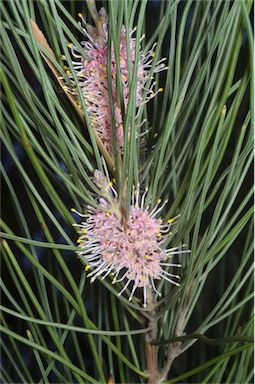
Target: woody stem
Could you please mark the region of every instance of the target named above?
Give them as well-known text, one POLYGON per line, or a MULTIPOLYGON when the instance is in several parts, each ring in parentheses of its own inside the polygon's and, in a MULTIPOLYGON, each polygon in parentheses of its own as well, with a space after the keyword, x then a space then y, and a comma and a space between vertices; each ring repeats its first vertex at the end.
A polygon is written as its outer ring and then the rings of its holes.
POLYGON ((148 286, 147 291, 147 305, 150 310, 148 318, 148 326, 150 327, 150 331, 147 334, 145 340, 145 349, 147 366, 148 378, 148 384, 155 384, 157 380, 158 370, 158 363, 157 346, 151 343, 156 340, 158 331, 158 322, 157 315, 155 309, 155 303, 153 302, 152 293, 151 289, 148 286))

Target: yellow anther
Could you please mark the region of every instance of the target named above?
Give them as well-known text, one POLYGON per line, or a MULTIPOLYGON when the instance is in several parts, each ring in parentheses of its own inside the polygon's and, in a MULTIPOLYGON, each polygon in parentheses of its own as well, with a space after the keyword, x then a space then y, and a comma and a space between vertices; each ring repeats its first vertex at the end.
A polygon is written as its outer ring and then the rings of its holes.
POLYGON ((163 235, 159 232, 157 236, 160 237, 163 235))
POLYGON ((71 74, 71 72, 68 68, 66 71, 66 74, 71 74))
POLYGON ((101 70, 103 67, 103 66, 100 62, 99 67, 101 70))
POLYGON ((28 329, 27 328, 26 333, 28 338, 31 338, 32 335, 30 330, 28 329))
POLYGON ((71 208, 71 212, 76 212, 75 208, 71 208))
POLYGON ((146 257, 144 258, 149 259, 149 256, 147 255, 144 256, 146 257))
POLYGON ((163 90, 163 88, 159 88, 158 91, 158 92, 162 92, 163 90))
POLYGON ((87 232, 87 231, 84 227, 82 230, 83 235, 84 234, 88 233, 87 232))
POLYGON ((154 133, 153 137, 155 138, 159 135, 156 131, 156 133, 154 133))
POLYGON ((68 43, 67 46, 69 48, 71 48, 73 45, 73 43, 68 43))
POLYGON ((152 58, 153 57, 155 56, 155 52, 153 50, 151 53, 152 58))
POLYGON ((80 17, 82 17, 82 13, 78 13, 78 17, 82 18, 80 17))
POLYGON ((176 220, 173 218, 172 218, 168 220, 168 223, 172 223, 176 220))
POLYGON ((81 243, 81 239, 79 238, 78 237, 77 243, 80 244, 81 243))
POLYGON ((110 216, 110 212, 106 212, 106 216, 109 217, 110 216))
POLYGON ((109 183, 110 188, 111 187, 112 187, 113 184, 111 180, 109 183))
POLYGON ((224 105, 221 112, 224 117, 226 114, 227 109, 226 105, 224 105))
POLYGON ((88 266, 84 266, 86 267, 84 269, 86 273, 90 268, 90 266, 86 265, 88 266))
POLYGON ((159 198, 157 201, 158 205, 159 204, 161 203, 161 199, 159 198))

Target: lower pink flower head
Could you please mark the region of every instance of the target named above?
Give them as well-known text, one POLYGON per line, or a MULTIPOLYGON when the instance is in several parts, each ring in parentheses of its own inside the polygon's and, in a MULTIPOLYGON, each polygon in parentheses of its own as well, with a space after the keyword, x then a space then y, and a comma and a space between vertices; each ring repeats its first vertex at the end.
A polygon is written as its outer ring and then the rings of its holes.
MULTIPOLYGON (((116 133, 116 146, 119 153, 123 152, 124 142, 124 134, 121 107, 117 99, 117 89, 116 85, 117 77, 117 70, 114 46, 111 50, 111 65, 110 69, 111 77, 111 89, 109 89, 109 80, 107 76, 108 36, 108 24, 106 12, 103 7, 98 14, 98 24, 97 29, 86 23, 80 15, 85 26, 83 30, 88 40, 80 43, 85 52, 82 52, 72 44, 67 45, 71 48, 72 54, 74 58, 73 65, 79 79, 88 112, 90 116, 92 125, 97 132, 108 152, 113 155, 113 138, 112 117, 110 105, 109 92, 111 92, 113 100, 114 118, 116 133)), ((154 91, 155 82, 148 87, 147 84, 151 79, 150 71, 154 58, 154 46, 146 53, 140 52, 139 56, 137 76, 136 103, 136 107, 138 108, 155 96, 162 88, 154 91)), ((131 81, 129 78, 128 64, 132 69, 135 59, 135 53, 136 39, 132 37, 134 30, 128 32, 130 36, 129 43, 129 53, 127 49, 127 33, 124 26, 122 26, 120 38, 119 53, 120 73, 122 84, 124 107, 126 110, 129 100, 129 89, 131 81)), ((155 66, 154 73, 158 72, 166 68, 162 58, 155 66)), ((69 69, 67 72, 72 82, 73 77, 69 69)))
POLYGON ((124 285, 119 294, 120 296, 132 283, 132 289, 129 298, 131 300, 137 288, 143 288, 144 305, 146 305, 146 291, 149 286, 155 292, 160 295, 155 286, 155 281, 162 278, 171 283, 178 285, 179 276, 171 273, 165 269, 169 267, 179 267, 179 264, 172 264, 169 259, 175 254, 183 252, 179 248, 165 249, 164 244, 169 234, 170 227, 174 219, 170 220, 164 225, 161 218, 156 218, 157 214, 162 210, 165 204, 160 205, 160 199, 154 209, 150 211, 149 206, 144 207, 145 192, 139 205, 139 191, 133 190, 132 201, 130 208, 129 216, 127 221, 123 221, 121 214, 113 207, 114 201, 117 205, 116 192, 114 189, 113 199, 108 200, 103 198, 99 198, 99 209, 89 206, 86 214, 80 216, 85 217, 85 221, 80 224, 75 224, 79 229, 78 231, 80 235, 78 255, 90 266, 86 269, 92 269, 88 276, 93 281, 98 277, 104 278, 110 274, 113 276, 113 283, 124 281, 124 285))

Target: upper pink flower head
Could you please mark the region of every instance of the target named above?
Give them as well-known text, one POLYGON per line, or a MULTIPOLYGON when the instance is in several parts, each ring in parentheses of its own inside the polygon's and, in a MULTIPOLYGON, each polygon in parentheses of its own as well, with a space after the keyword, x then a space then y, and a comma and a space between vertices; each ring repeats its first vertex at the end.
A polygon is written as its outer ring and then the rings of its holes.
POLYGON ((164 206, 159 199, 156 206, 151 211, 150 206, 144 206, 146 190, 140 199, 139 189, 133 188, 132 199, 128 220, 124 219, 118 205, 116 192, 111 185, 108 190, 104 194, 104 198, 99 197, 99 208, 87 207, 87 213, 81 216, 85 218, 84 222, 74 225, 79 228, 78 231, 80 235, 79 242, 80 247, 78 253, 81 258, 87 263, 92 270, 88 276, 94 281, 98 277, 104 278, 110 274, 113 274, 113 283, 117 282, 124 281, 124 285, 119 295, 132 283, 132 289, 129 297, 130 301, 138 287, 143 288, 144 304, 146 306, 146 291, 148 287, 152 288, 156 293, 160 294, 157 290, 155 284, 156 280, 164 279, 176 285, 179 285, 177 281, 179 277, 167 271, 167 267, 177 266, 181 265, 171 263, 171 257, 175 254, 183 252, 178 248, 165 249, 164 243, 169 235, 169 231, 174 219, 169 220, 165 225, 161 218, 157 218, 157 216, 164 206))
MULTIPOLYGON (((112 119, 109 96, 109 92, 112 94, 114 107, 114 115, 116 134, 116 146, 118 152, 122 152, 124 144, 124 136, 122 115, 120 106, 117 99, 116 78, 116 60, 113 46, 111 50, 111 66, 110 70, 112 87, 109 91, 107 75, 108 35, 108 25, 106 12, 103 7, 98 14, 99 23, 100 27, 96 28, 89 25, 83 20, 85 27, 83 30, 88 40, 81 42, 85 53, 80 52, 74 45, 70 44, 71 51, 74 58, 73 64, 79 78, 83 94, 90 117, 92 125, 97 132, 107 150, 111 155, 113 151, 112 119)), ((124 103, 124 107, 126 110, 129 100, 129 89, 131 81, 128 72, 128 60, 131 67, 134 66, 136 39, 132 37, 134 30, 129 30, 129 46, 130 56, 128 56, 127 47, 126 28, 122 26, 120 38, 119 54, 120 70, 124 103)), ((154 92, 154 82, 149 89, 145 86, 151 78, 150 74, 150 70, 154 55, 154 45, 151 50, 146 53, 140 52, 139 57, 137 77, 136 102, 136 107, 138 108, 153 97, 162 90, 161 88, 154 92)), ((154 72, 158 72, 166 67, 160 60, 155 67, 154 72)), ((72 81, 72 74, 68 71, 69 76, 72 81)))

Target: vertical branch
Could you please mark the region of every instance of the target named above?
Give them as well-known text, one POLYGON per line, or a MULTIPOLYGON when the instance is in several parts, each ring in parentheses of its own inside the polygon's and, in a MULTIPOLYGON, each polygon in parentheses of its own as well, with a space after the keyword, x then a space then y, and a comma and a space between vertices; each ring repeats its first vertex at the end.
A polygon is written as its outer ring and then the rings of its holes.
POLYGON ((156 380, 157 372, 157 359, 156 346, 151 344, 146 339, 145 349, 147 365, 147 371, 149 376, 148 379, 148 384, 155 384, 156 380))
POLYGON ((159 348, 151 343, 156 340, 158 331, 158 320, 157 315, 155 309, 155 304, 153 300, 151 288, 147 287, 147 293, 146 291, 147 299, 147 305, 150 310, 148 316, 148 325, 150 329, 145 338, 145 349, 147 368, 148 376, 149 374, 148 380, 148 384, 155 384, 157 379, 158 371, 158 360, 157 349, 159 348))
POLYGON ((158 366, 157 346, 152 344, 152 340, 153 341, 156 339, 157 331, 157 321, 158 321, 155 310, 154 311, 150 313, 150 317, 148 323, 149 327, 151 327, 151 329, 146 336, 145 341, 145 350, 147 366, 147 371, 149 376, 148 379, 148 384, 155 384, 158 372, 158 366))
MULTIPOLYGON (((169 345, 167 353, 167 358, 163 368, 162 369, 159 375, 158 379, 155 383, 159 384, 165 380, 171 368, 173 362, 182 352, 181 345, 182 347, 182 342, 174 342, 169 345)), ((180 311, 176 327, 175 334, 178 337, 183 335, 184 333, 184 326, 186 317, 189 307, 192 292, 194 284, 194 280, 188 288, 184 304, 180 311)))

